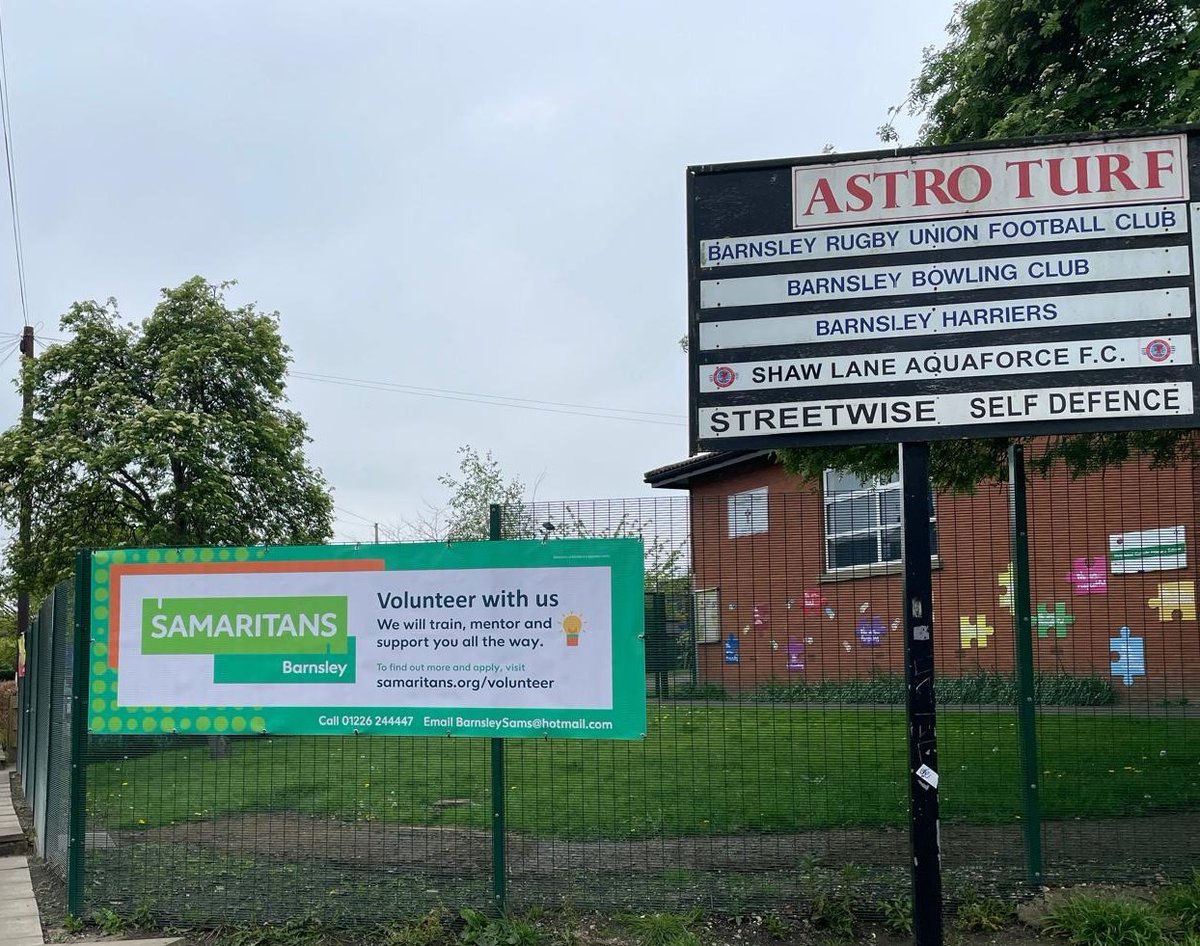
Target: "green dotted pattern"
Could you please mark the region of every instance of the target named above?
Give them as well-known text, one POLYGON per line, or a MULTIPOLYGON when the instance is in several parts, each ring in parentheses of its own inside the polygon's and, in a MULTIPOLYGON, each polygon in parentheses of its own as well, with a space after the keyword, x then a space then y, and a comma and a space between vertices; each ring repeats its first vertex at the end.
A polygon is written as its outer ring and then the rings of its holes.
POLYGON ((111 550, 94 552, 92 557, 91 636, 91 662, 88 723, 89 732, 96 734, 165 734, 184 733, 218 734, 259 733, 266 731, 267 724, 262 707, 212 707, 183 709, 172 707, 119 707, 117 701, 117 673, 108 665, 110 581, 109 564, 127 564, 196 563, 222 561, 244 562, 264 559, 268 553, 264 547, 226 547, 228 548, 111 550))

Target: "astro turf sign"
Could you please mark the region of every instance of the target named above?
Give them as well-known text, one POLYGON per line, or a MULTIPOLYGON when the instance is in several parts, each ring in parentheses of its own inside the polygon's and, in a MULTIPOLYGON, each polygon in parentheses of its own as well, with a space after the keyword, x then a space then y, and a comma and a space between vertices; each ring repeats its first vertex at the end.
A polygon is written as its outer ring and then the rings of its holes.
POLYGON ((385 733, 425 735, 634 739, 645 735, 642 545, 631 538, 377 546, 102 550, 91 554, 89 732, 98 733, 385 733))
POLYGON ((688 176, 691 443, 696 450, 728 450, 1197 426, 1199 390, 1195 290, 1200 218, 1200 133, 1189 128, 1143 135, 1032 139, 1008 146, 959 146, 689 168, 688 176))

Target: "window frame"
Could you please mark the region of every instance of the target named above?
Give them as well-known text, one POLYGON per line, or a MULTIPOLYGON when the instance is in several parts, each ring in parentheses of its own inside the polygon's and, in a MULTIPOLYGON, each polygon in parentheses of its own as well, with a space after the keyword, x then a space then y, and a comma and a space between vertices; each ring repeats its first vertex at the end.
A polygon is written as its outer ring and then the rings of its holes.
POLYGON ((721 635, 720 595, 718 586, 693 590, 693 613, 694 639, 697 644, 720 643, 721 635))
POLYGON ((769 488, 763 486, 728 494, 727 499, 727 538, 734 539, 765 534, 769 531, 769 488), (749 500, 748 515, 743 522, 742 513, 738 508, 739 504, 749 500), (761 499, 761 511, 759 508, 761 499))
MULTIPOLYGON (((826 575, 835 576, 899 568, 902 563, 902 541, 896 545, 901 550, 896 558, 884 558, 884 542, 889 533, 894 533, 899 539, 901 531, 901 518, 886 522, 884 512, 884 497, 890 494, 900 496, 902 501, 901 485, 898 473, 888 480, 866 483, 854 474, 827 468, 822 473, 822 527, 823 561, 826 575), (869 498, 873 503, 869 510, 876 522, 860 527, 854 527, 831 533, 831 508, 835 503, 869 498), (834 566, 830 543, 839 539, 858 538, 874 535, 875 541, 875 557, 873 561, 834 566), (858 488, 834 492, 830 487, 830 476, 851 477, 860 484, 858 488)), ((931 513, 929 519, 931 530, 932 559, 937 561, 937 517, 936 498, 931 494, 931 513)))

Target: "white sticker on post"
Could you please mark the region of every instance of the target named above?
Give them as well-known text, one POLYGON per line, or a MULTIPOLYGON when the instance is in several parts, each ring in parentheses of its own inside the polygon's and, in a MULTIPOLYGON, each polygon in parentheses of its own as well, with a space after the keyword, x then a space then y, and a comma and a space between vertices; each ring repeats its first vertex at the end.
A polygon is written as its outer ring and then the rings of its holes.
POLYGON ((937 789, 939 781, 938 773, 923 763, 916 771, 916 776, 931 787, 937 789))

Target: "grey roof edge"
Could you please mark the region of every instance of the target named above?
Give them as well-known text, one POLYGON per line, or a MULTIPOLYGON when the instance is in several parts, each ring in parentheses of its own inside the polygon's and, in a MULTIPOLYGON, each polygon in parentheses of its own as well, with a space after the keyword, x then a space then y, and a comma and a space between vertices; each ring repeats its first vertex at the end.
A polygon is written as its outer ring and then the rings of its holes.
POLYGON ((695 478, 755 460, 768 457, 772 452, 768 450, 748 451, 710 452, 693 456, 685 460, 653 469, 644 474, 644 482, 655 488, 688 488, 695 478))

